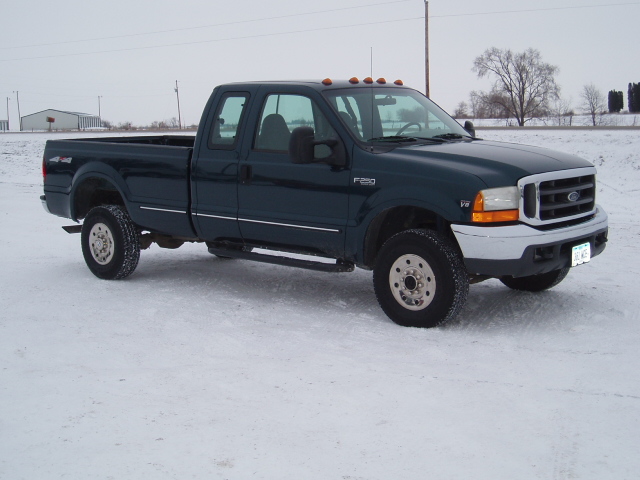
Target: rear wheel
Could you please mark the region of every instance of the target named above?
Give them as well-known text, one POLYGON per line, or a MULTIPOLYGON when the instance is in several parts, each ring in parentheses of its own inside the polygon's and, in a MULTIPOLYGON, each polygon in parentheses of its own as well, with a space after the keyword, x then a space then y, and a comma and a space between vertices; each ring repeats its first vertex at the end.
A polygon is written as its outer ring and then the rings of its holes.
POLYGON ((543 291, 554 287, 560 283, 569 273, 570 267, 552 271, 547 273, 523 277, 502 277, 500 280, 503 284, 512 289, 517 290, 535 292, 543 291))
POLYGON ((140 246, 138 233, 134 224, 124 208, 116 205, 106 205, 93 208, 86 217, 82 227, 81 238, 83 256, 88 267, 95 276, 104 279, 120 279, 129 276, 136 269, 140 255, 140 246))
POLYGON ((409 230, 395 235, 385 243, 379 253, 374 270, 374 289, 380 306, 390 319, 399 325, 426 328, 435 327, 456 316, 462 308, 466 300, 469 286, 468 275, 458 252, 449 240, 437 232, 426 230, 409 230))

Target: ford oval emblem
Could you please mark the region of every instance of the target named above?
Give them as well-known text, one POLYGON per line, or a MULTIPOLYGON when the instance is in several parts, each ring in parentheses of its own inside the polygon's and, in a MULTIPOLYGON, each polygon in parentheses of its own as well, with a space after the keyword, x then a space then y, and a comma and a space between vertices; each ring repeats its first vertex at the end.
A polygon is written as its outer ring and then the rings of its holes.
POLYGON ((576 202, 580 197, 580 193, 576 191, 575 191, 568 194, 567 199, 571 202, 576 202))

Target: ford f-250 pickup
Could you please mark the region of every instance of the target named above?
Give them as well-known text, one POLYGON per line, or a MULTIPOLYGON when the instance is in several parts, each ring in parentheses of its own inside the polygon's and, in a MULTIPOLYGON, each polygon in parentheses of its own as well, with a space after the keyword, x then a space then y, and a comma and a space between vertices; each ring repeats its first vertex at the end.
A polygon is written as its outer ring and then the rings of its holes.
POLYGON ((203 242, 214 255, 334 272, 348 272, 357 267, 373 271, 374 292, 382 309, 396 324, 431 328, 456 316, 463 306, 471 283, 495 277, 514 290, 543 291, 562 281, 570 270, 604 251, 609 225, 606 214, 596 203, 596 168, 581 158, 540 148, 477 139, 471 121, 463 127, 422 94, 396 81, 351 78, 347 81, 317 81, 238 83, 216 87, 207 103, 196 136, 147 136, 47 141, 43 160, 44 194, 41 198, 47 212, 84 223, 64 228, 70 233, 81 233, 82 254, 90 270, 101 279, 121 279, 133 273, 142 250, 154 243, 172 249, 186 242, 203 242))

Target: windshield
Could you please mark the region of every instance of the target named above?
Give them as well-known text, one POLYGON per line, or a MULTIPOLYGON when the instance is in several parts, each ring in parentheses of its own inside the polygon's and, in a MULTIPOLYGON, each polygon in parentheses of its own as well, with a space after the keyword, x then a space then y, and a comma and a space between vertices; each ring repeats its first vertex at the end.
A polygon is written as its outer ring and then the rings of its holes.
POLYGON ((371 144, 382 142, 401 142, 427 140, 440 142, 471 137, 465 130, 443 110, 417 91, 404 88, 382 88, 372 87, 367 89, 359 88, 355 89, 331 90, 323 92, 338 113, 342 121, 359 141, 371 144))

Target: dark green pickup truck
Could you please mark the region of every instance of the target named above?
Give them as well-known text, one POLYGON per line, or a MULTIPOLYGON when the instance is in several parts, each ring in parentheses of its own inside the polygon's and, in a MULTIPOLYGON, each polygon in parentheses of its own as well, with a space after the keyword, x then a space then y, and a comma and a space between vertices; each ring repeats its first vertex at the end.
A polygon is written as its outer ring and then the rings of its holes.
POLYGON ((463 127, 422 94, 397 82, 352 79, 348 81, 255 82, 222 85, 214 89, 195 136, 149 136, 47 141, 43 162, 44 188, 43 204, 49 213, 84 223, 64 228, 71 233, 81 233, 82 250, 89 269, 102 279, 121 279, 135 271, 141 251, 153 243, 173 249, 185 242, 204 242, 214 255, 334 272, 350 272, 356 267, 372 270, 375 292, 382 309, 396 324, 431 328, 453 317, 463 308, 470 284, 495 276, 510 288, 532 291, 549 289, 565 278, 570 268, 586 262, 604 250, 609 226, 606 214, 596 203, 596 169, 578 157, 535 147, 486 141, 476 138, 472 123, 463 127))

